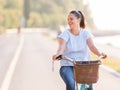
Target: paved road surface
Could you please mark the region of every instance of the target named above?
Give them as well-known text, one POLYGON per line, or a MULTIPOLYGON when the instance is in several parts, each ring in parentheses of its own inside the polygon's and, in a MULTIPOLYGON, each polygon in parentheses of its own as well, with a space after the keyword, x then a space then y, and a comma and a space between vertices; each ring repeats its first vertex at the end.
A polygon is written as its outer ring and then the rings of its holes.
MULTIPOLYGON (((52 72, 52 66, 51 57, 56 51, 57 47, 57 43, 56 43, 50 38, 41 34, 40 32, 35 33, 33 32, 29 33, 24 33, 20 36, 19 34, 19 36, 15 34, 9 34, 0 36, 0 79, 0 87, 2 87, 0 90, 65 90, 65 86, 59 75, 59 71, 58 73, 59 67, 59 62, 55 62, 55 70, 56 71, 52 72), (12 73, 12 69, 8 69, 8 68, 14 60, 15 56, 16 55, 16 64, 15 63, 13 64, 15 68, 13 69, 13 73, 12 73), (17 55, 16 53, 19 47, 19 49, 21 49, 17 55), (6 73, 11 71, 12 74, 9 73, 6 76, 6 73), (6 87, 7 85, 8 89, 4 87, 6 87), (7 80, 4 78, 8 78, 7 80), (11 79, 10 76, 10 74, 11 75, 11 79)), ((108 72, 102 68, 100 70, 100 78, 97 84, 94 84, 94 90, 114 90, 115 87, 118 90, 120 90, 119 84, 120 82, 120 77, 117 77, 109 72, 108 72)))
POLYGON ((17 39, 15 34, 13 35, 0 35, 0 86, 2 82, 5 74, 13 57, 16 49, 18 47, 19 43, 19 39, 17 36, 17 39))

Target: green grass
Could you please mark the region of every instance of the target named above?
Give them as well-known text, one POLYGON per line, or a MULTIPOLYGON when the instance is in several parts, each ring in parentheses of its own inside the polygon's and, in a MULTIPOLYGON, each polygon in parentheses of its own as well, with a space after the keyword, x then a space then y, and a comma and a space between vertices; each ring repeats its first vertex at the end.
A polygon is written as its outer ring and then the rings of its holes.
POLYGON ((120 60, 110 57, 108 57, 103 63, 108 66, 114 69, 119 72, 120 72, 120 60))
MULTIPOLYGON (((106 59, 102 59, 102 63, 107 66, 113 69, 118 72, 120 72, 120 60, 118 58, 114 58, 109 56, 108 55, 106 59)), ((93 58, 97 58, 96 57, 93 53, 92 56, 93 58)))

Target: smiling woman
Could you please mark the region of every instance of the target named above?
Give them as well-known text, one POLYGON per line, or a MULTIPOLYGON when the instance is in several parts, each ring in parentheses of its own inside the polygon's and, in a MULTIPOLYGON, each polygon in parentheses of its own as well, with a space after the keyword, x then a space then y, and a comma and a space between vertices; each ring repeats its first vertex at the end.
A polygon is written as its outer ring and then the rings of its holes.
MULTIPOLYGON (((86 25, 84 18, 84 16, 81 11, 77 11, 73 10, 68 14, 67 20, 68 18, 68 24, 70 28, 68 29, 67 29, 59 35, 58 36, 59 45, 58 50, 55 55, 54 54, 52 58, 53 60, 54 61, 55 61, 59 55, 63 55, 67 56, 67 57, 72 59, 72 61, 90 61, 91 59, 91 54, 89 50, 91 50, 95 55, 100 56, 102 55, 103 56, 106 58, 106 54, 100 52, 96 47, 93 42, 91 33, 86 30, 85 25, 86 27, 85 23, 86 25)), ((73 63, 69 62, 70 61, 65 61, 65 59, 64 59, 60 61, 60 66, 61 64, 60 71, 60 75, 64 82, 65 82, 66 86, 66 90, 75 90, 75 85, 74 70, 73 63)), ((89 88, 89 90, 93 90, 92 85, 91 83, 90 83, 87 88, 89 88)))
POLYGON ((92 13, 92 15, 94 19, 96 26, 100 29, 114 30, 112 29, 116 30, 120 30, 120 25, 117 23, 120 23, 120 12, 118 10, 120 7, 119 2, 120 4, 120 1, 118 0, 90 0, 89 3, 92 13))

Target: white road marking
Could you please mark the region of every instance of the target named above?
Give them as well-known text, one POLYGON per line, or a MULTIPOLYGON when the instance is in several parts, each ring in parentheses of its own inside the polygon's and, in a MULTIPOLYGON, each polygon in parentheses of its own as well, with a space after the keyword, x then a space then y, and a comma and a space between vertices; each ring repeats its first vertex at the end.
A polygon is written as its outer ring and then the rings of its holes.
POLYGON ((9 88, 10 83, 15 69, 19 56, 23 46, 24 40, 23 34, 22 36, 21 34, 20 39, 19 45, 13 58, 7 72, 4 79, 2 84, 0 90, 8 90, 9 88))

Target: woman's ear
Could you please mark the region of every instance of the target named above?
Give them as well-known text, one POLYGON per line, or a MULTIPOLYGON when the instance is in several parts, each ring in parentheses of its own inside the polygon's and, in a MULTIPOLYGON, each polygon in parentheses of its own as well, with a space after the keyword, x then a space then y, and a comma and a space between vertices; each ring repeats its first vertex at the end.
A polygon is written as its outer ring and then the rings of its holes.
POLYGON ((81 22, 81 18, 78 18, 78 22, 80 23, 81 22))

